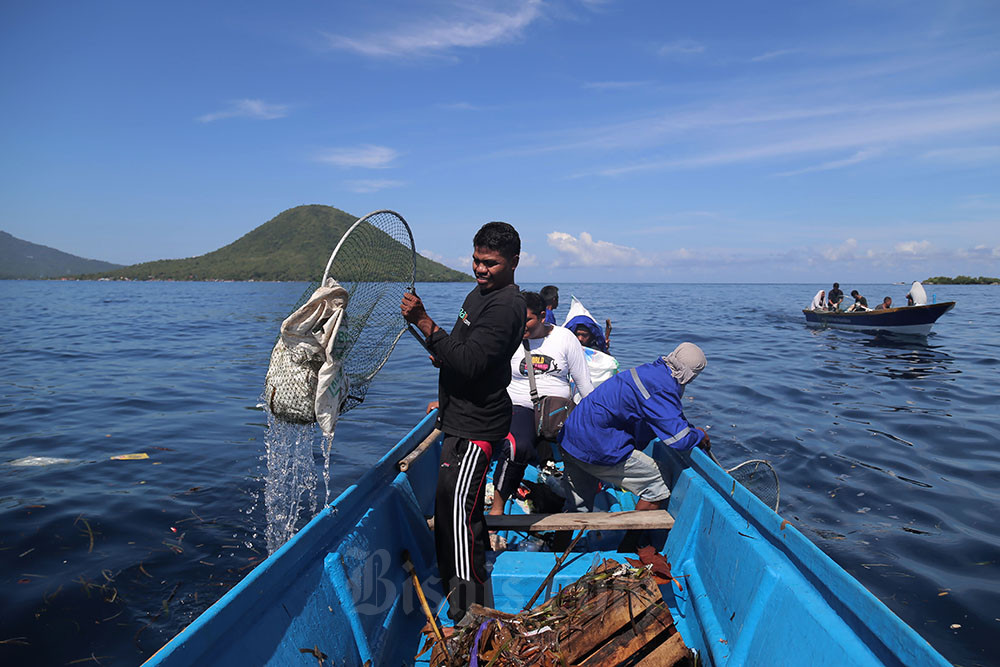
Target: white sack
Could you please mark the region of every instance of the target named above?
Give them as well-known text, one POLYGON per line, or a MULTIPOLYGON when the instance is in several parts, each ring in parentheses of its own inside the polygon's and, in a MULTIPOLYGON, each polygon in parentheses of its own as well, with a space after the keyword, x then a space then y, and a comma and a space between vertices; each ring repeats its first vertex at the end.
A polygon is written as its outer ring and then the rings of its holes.
POLYGON ((347 392, 347 383, 342 373, 340 360, 334 350, 338 331, 344 319, 344 312, 348 299, 347 290, 331 280, 332 285, 318 288, 306 303, 286 318, 281 325, 281 335, 273 350, 265 384, 265 400, 272 413, 283 420, 298 423, 318 422, 326 435, 332 434, 339 412, 341 403, 347 392))

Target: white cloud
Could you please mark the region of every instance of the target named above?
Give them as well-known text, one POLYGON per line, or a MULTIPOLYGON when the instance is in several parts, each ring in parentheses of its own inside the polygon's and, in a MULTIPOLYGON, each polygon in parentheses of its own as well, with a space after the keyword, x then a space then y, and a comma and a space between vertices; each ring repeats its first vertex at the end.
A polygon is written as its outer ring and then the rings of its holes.
POLYGON ((419 254, 426 258, 445 265, 451 268, 468 273, 472 272, 471 252, 466 255, 455 257, 445 256, 432 250, 426 249, 418 251, 419 254))
POLYGON ((203 115, 198 118, 198 122, 207 123, 232 118, 247 118, 261 120, 270 120, 285 117, 289 111, 287 105, 275 104, 269 104, 259 99, 243 99, 232 102, 229 109, 203 115))
POLYGON ((462 3, 453 7, 454 14, 430 20, 408 21, 405 25, 359 38, 329 34, 325 34, 330 47, 354 52, 370 57, 400 57, 441 53, 457 48, 474 48, 509 42, 519 38, 530 24, 541 16, 542 0, 523 0, 518 3, 497 3, 496 8, 473 3, 462 3))
POLYGON ((847 158, 826 162, 821 164, 790 171, 778 173, 779 176, 790 176, 819 171, 824 171, 842 168, 860 163, 877 156, 884 152, 880 149, 864 149, 847 158))
POLYGON ((820 253, 823 258, 829 261, 834 261, 849 260, 854 258, 854 254, 858 247, 858 241, 853 238, 849 238, 837 246, 833 247, 826 247, 821 249, 820 253))
POLYGON ((315 157, 317 161, 341 167, 359 167, 373 169, 388 168, 399 155, 397 151, 388 147, 373 145, 362 145, 355 147, 344 147, 326 150, 315 157))
POLYGON ((662 45, 657 51, 660 56, 689 56, 699 54, 705 51, 705 46, 695 40, 685 39, 662 45))
POLYGON ((532 253, 522 251, 519 256, 518 268, 529 268, 541 266, 538 256, 532 253))
POLYGON ((547 235, 548 245, 557 250, 562 258, 556 262, 556 266, 613 267, 649 266, 653 264, 652 259, 644 255, 637 249, 604 241, 595 241, 589 233, 581 232, 578 238, 564 232, 554 231, 547 235))
POLYGON ((350 180, 345 182, 345 186, 353 192, 363 194, 373 193, 389 188, 400 187, 406 184, 404 181, 381 179, 360 179, 356 180, 350 180))
POLYGON ((926 255, 927 251, 932 247, 930 242, 926 240, 922 241, 906 241, 895 244, 894 249, 896 253, 907 255, 921 256, 926 255))

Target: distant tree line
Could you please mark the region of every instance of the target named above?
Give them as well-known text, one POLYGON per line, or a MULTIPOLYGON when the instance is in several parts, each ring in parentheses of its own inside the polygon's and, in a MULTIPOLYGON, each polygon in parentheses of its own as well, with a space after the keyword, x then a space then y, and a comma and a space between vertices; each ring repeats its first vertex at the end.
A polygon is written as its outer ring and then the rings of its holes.
POLYGON ((984 276, 974 277, 963 275, 959 275, 954 278, 943 276, 932 277, 925 280, 924 283, 931 284, 947 284, 970 285, 984 285, 1000 284, 1000 278, 994 277, 988 277, 984 276))

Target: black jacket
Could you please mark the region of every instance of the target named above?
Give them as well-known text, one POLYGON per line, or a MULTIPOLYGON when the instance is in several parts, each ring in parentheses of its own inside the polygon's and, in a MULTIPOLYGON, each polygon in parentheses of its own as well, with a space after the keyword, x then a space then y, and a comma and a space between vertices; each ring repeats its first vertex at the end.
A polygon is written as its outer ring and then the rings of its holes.
POLYGON ((523 336, 526 317, 526 302, 515 284, 483 294, 477 286, 466 298, 451 334, 439 329, 427 339, 428 348, 441 365, 439 379, 440 427, 445 433, 473 440, 499 441, 509 433, 512 405, 506 390, 511 378, 510 361, 523 336))

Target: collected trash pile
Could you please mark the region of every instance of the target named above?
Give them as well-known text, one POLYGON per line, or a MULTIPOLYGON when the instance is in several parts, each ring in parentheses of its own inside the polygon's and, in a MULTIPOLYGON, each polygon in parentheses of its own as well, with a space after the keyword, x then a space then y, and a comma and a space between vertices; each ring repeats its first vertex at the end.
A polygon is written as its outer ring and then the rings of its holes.
POLYGON ((540 665, 544 667, 611 665, 695 665, 695 655, 684 644, 662 599, 658 583, 676 582, 668 573, 655 572, 657 568, 629 559, 638 568, 607 560, 544 603, 518 614, 510 614, 476 605, 469 611, 476 621, 457 629, 446 641, 447 653, 430 632, 424 650, 433 646, 430 663, 434 667, 445 667, 461 665, 503 667, 518 665, 540 665))

